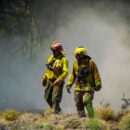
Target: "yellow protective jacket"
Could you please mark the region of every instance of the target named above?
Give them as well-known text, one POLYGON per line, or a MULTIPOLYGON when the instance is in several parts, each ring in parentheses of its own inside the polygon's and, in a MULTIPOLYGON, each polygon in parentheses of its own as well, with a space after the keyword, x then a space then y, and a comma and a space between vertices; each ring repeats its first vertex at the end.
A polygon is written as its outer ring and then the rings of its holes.
POLYGON ((61 81, 63 81, 66 77, 68 73, 68 61, 66 57, 64 56, 60 58, 55 58, 53 55, 53 53, 48 59, 48 64, 53 61, 54 61, 53 66, 52 65, 53 70, 47 69, 43 77, 43 79, 46 77, 51 80, 52 79, 57 79, 61 81))
POLYGON ((71 87, 74 83, 75 81, 75 91, 94 91, 94 87, 102 87, 101 79, 96 65, 94 61, 91 59, 90 59, 88 63, 89 65, 88 64, 89 68, 89 72, 88 76, 85 77, 87 82, 87 85, 86 85, 82 87, 81 88, 80 83, 77 82, 76 79, 78 75, 78 70, 79 66, 77 61, 74 62, 73 67, 71 74, 70 74, 67 82, 67 86, 71 87))

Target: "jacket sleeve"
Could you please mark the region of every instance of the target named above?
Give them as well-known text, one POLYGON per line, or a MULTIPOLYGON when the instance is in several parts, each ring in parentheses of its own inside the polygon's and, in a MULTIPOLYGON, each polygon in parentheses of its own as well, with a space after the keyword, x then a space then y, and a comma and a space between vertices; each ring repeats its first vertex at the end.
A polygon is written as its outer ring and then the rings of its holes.
POLYGON ((74 70, 75 66, 74 64, 73 67, 68 79, 67 83, 68 84, 66 85, 71 87, 74 83, 76 78, 75 69, 74 70))
MULTIPOLYGON (((49 70, 47 69, 44 74, 42 78, 44 81, 44 79, 49 77, 50 73, 49 75, 49 70)), ((52 58, 53 60, 53 55, 52 55, 48 58, 47 63, 51 62, 52 58)))
POLYGON ((64 57, 62 60, 62 73, 59 77, 58 80, 62 80, 61 81, 65 79, 67 77, 68 71, 68 60, 64 57))
POLYGON ((97 66, 93 60, 89 61, 91 62, 92 68, 92 72, 94 80, 95 87, 100 87, 101 89, 102 85, 102 84, 99 72, 97 66))

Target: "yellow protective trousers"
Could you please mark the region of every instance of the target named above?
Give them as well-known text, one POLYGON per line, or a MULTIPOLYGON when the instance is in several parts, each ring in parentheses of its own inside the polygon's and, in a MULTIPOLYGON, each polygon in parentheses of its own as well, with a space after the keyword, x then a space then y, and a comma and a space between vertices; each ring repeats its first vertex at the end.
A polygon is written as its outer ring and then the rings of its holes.
POLYGON ((85 91, 75 91, 74 95, 77 109, 79 117, 85 117, 86 116, 85 113, 85 109, 86 109, 88 113, 88 117, 91 118, 95 117, 94 116, 94 111, 92 102, 94 93, 93 91, 83 92, 85 91))

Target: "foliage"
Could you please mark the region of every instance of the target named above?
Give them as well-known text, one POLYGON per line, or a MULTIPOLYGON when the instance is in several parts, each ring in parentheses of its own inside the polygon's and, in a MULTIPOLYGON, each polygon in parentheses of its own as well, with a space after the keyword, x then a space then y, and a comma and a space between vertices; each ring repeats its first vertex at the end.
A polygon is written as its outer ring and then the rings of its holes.
POLYGON ((17 0, 11 0, 13 1, 7 0, 1 0, 0 3, 0 47, 4 49, 3 51, 13 54, 18 54, 23 56, 27 58, 34 59, 39 56, 41 51, 39 50, 43 50, 47 43, 50 43, 52 37, 54 38, 56 31, 57 26, 59 26, 59 11, 61 6, 59 5, 63 4, 63 1, 55 1, 49 0, 51 1, 43 0, 36 0, 38 1, 30 0, 21 0, 23 1, 17 0))
POLYGON ((80 125, 81 127, 81 120, 78 118, 72 118, 74 117, 70 118, 66 121, 68 122, 65 122, 65 128, 70 128, 75 129, 79 127, 80 125))
POLYGON ((123 103, 121 106, 122 111, 123 110, 127 110, 130 105, 130 98, 125 98, 125 94, 124 92, 122 99, 120 99, 124 102, 123 103))
POLYGON ((130 128, 130 111, 127 115, 123 116, 119 123, 119 128, 122 130, 129 130, 130 128))
POLYGON ((53 109, 51 109, 50 107, 48 108, 44 111, 44 118, 46 119, 50 118, 51 114, 54 112, 53 109))
POLYGON ((89 128, 91 130, 110 130, 109 127, 109 125, 103 120, 97 118, 94 118, 86 120, 86 128, 88 129, 89 128))
POLYGON ((11 130, 12 129, 13 130, 35 130, 34 124, 29 123, 31 124, 23 123, 18 121, 13 123, 10 125, 11 130))
POLYGON ((62 125, 56 125, 55 130, 64 130, 64 127, 66 126, 62 125))
MULTIPOLYGON (((8 128, 11 130, 61 130, 76 129, 78 130, 87 128, 88 129, 89 127, 89 130, 118 130, 118 122, 116 122, 113 120, 108 121, 106 122, 105 120, 98 118, 89 119, 83 118, 79 118, 77 114, 72 114, 67 113, 61 114, 51 114, 51 113, 50 109, 47 109, 46 112, 47 115, 43 115, 34 113, 24 112, 20 112, 20 116, 19 114, 18 118, 13 118, 16 116, 12 116, 9 118, 4 118, 9 116, 6 116, 11 113, 13 113, 12 115, 17 115, 15 114, 14 113, 18 113, 14 110, 8 110, 1 112, 0 121, 0 126, 3 128, 8 128), (9 112, 10 111, 12 112, 9 112)), ((120 124, 120 128, 125 126, 121 125, 125 122, 121 123, 120 124)), ((125 113, 125 117, 129 113, 125 113)), ((127 121, 128 122, 127 120, 125 123, 125 125, 127 121)), ((122 121, 121 119, 120 123, 122 121)))
POLYGON ((35 128, 39 130, 41 129, 50 130, 51 130, 55 127, 53 125, 47 122, 36 122, 36 124, 35 128))
POLYGON ((13 121, 18 119, 20 115, 20 113, 15 110, 11 109, 9 109, 5 110, 2 114, 1 112, 1 119, 2 117, 9 121, 13 121))
POLYGON ((112 120, 114 120, 115 116, 114 114, 114 110, 109 106, 103 106, 103 107, 96 109, 95 114, 96 112, 96 117, 98 117, 102 119, 107 121, 112 120))
MULTIPOLYGON (((51 42, 55 37, 56 31, 57 33, 57 28, 62 25, 67 25, 68 22, 69 24, 70 18, 66 17, 69 15, 62 15, 61 12, 62 9, 63 13, 64 14, 68 14, 68 10, 67 9, 63 9, 64 5, 69 5, 69 9, 74 5, 79 3, 79 0, 27 0, 0 0, 0 42, 1 46, 0 47, 6 49, 3 51, 8 51, 9 55, 11 53, 16 53, 23 55, 28 58, 34 58, 38 57, 39 50, 43 50, 47 44, 51 42)), ((126 18, 126 22, 127 20, 129 24, 129 8, 127 8, 123 11, 125 11, 122 16, 126 18)), ((96 2, 92 3, 88 0, 80 0, 80 2, 91 7, 91 6, 96 4, 96 2)), ((111 0, 109 0, 110 4, 111 2, 115 5, 118 5, 118 2, 111 0)), ((125 4, 122 4, 123 8, 125 4)), ((120 6, 115 6, 118 7, 120 6)))
POLYGON ((115 116, 115 121, 117 122, 121 120, 123 116, 127 115, 130 111, 128 110, 122 110, 118 112, 117 113, 115 116))
POLYGON ((19 121, 18 121, 14 123, 13 123, 10 128, 14 130, 64 130, 64 126, 62 125, 54 125, 48 122, 40 121, 39 121, 32 123, 27 124, 29 123, 23 123, 19 121))
POLYGON ((25 123, 29 124, 33 122, 34 123, 38 121, 42 121, 40 120, 44 121, 46 120, 43 120, 43 116, 39 114, 34 113, 36 114, 33 113, 29 113, 25 112, 27 113, 22 113, 22 115, 20 117, 19 121, 25 123))

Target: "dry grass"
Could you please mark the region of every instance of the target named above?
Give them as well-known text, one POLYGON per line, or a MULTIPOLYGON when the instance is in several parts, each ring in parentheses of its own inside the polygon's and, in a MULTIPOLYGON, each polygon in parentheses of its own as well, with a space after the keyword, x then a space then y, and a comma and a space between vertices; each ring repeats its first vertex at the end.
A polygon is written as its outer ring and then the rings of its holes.
POLYGON ((0 114, 1 115, 0 118, 3 118, 7 120, 8 121, 13 121, 18 119, 21 114, 20 113, 20 112, 15 111, 17 110, 10 109, 8 109, 6 110, 0 114))
POLYGON ((98 118, 94 118, 86 120, 86 128, 90 130, 110 130, 110 128, 109 124, 105 121, 98 118))
POLYGON ((0 128, 1 126, 4 127, 9 128, 9 130, 73 130, 71 129, 79 130, 84 129, 82 130, 88 129, 86 130, 130 130, 130 112, 128 111, 126 112, 122 111, 118 112, 116 116, 114 116, 114 111, 109 107, 101 107, 96 110, 96 118, 91 119, 83 118, 79 118, 77 114, 66 113, 62 114, 52 114, 52 111, 49 109, 46 110, 44 116, 40 114, 25 112, 18 112, 14 110, 6 110, 0 113, 0 128), (119 119, 115 121, 116 118, 118 118, 119 119))
POLYGON ((106 107, 104 106, 95 110, 96 117, 97 117, 106 121, 113 120, 115 119, 115 116, 114 111, 110 106, 106 107))
POLYGON ((120 130, 130 130, 130 111, 129 113, 123 116, 119 123, 119 126, 120 130))
POLYGON ((34 128, 37 130, 37 129, 40 130, 53 130, 54 129, 54 125, 48 122, 36 122, 34 128))
POLYGON ((54 111, 49 107, 50 108, 47 108, 44 112, 44 117, 47 121, 48 120, 54 111))
POLYGON ((38 114, 30 113, 22 113, 22 115, 20 117, 19 121, 22 122, 29 123, 39 121, 43 120, 42 121, 44 120, 45 121, 42 115, 38 114))
POLYGON ((130 111, 128 110, 122 110, 118 112, 117 113, 115 116, 115 121, 118 122, 122 119, 123 116, 127 115, 130 111))

